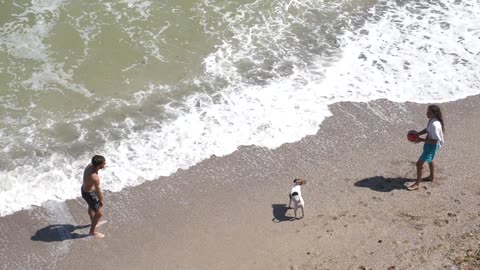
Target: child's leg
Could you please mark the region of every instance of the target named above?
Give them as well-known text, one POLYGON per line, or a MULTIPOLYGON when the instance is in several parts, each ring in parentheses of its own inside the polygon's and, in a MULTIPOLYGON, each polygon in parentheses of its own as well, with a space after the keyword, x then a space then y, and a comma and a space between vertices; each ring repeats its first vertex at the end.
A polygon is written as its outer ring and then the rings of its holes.
POLYGON ((292 199, 290 198, 288 207, 290 210, 291 206, 292 199))
POLYGON ((428 163, 429 167, 430 173, 429 177, 426 178, 429 178, 430 181, 434 181, 435 177, 434 170, 434 164, 433 159, 432 161, 428 163))
POLYGON ((422 177, 422 173, 424 162, 423 160, 419 159, 416 164, 417 172, 417 178, 415 183, 407 187, 409 188, 406 189, 413 190, 418 189, 420 186, 421 179, 422 177))
POLYGON ((294 211, 295 218, 297 218, 297 212, 298 206, 296 205, 295 204, 294 211))
POLYGON ((304 217, 304 206, 303 205, 299 206, 301 207, 302 215, 301 219, 302 218, 304 217))
POLYGON ((422 173, 423 169, 424 161, 419 159, 416 164, 417 172, 417 178, 415 184, 415 185, 419 186, 422 178, 422 173))

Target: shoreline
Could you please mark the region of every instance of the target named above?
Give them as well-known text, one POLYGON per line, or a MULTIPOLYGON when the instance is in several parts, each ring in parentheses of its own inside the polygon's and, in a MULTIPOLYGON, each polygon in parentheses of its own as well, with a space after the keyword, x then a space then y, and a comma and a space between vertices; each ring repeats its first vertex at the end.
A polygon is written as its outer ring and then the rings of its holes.
POLYGON ((414 164, 421 152, 421 146, 406 142, 406 132, 411 129, 422 129, 426 124, 426 104, 398 103, 382 100, 365 103, 344 102, 330 106, 333 116, 325 119, 316 135, 308 136, 297 142, 285 144, 273 150, 254 146, 244 146, 228 156, 209 158, 186 170, 179 170, 172 175, 115 193, 107 192, 104 218, 110 221, 98 230, 107 236, 99 240, 75 236, 89 230, 80 226, 89 224, 85 202, 80 198, 59 203, 52 202, 0 218, 0 268, 11 269, 69 269, 100 266, 107 269, 357 269, 363 265, 366 269, 386 269, 392 265, 400 269, 437 269, 453 265, 452 257, 461 252, 463 247, 474 248, 479 238, 480 214, 476 200, 480 186, 475 170, 480 151, 475 135, 480 133, 479 95, 460 100, 440 104, 446 119, 446 143, 437 155, 437 182, 426 182, 428 190, 408 192, 403 185, 412 181, 415 174, 414 164), (306 203, 304 219, 292 222, 287 220, 294 212, 286 209, 291 182, 296 176, 310 180, 302 189, 306 203))

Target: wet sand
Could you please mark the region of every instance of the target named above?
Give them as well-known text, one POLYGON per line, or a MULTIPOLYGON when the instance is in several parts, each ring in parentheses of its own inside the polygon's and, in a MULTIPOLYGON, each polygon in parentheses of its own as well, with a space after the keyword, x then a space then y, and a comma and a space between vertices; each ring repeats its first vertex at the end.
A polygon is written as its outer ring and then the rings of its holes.
POLYGON ((423 146, 407 142, 405 133, 411 129, 423 129, 426 124, 426 104, 394 103, 383 100, 367 103, 342 103, 331 106, 333 116, 325 120, 317 134, 305 137, 299 142, 285 144, 274 150, 246 145, 228 156, 210 158, 186 170, 180 170, 173 175, 116 193, 106 192, 105 217, 109 222, 98 229, 107 236, 101 240, 83 236, 89 231, 85 202, 81 198, 60 203, 55 202, 0 218, 0 269, 169 269, 386 269, 394 265, 396 269, 452 269, 454 257, 463 255, 468 248, 478 248, 480 226, 478 164, 480 149, 477 137, 480 132, 480 95, 462 100, 440 104, 446 120, 446 142, 436 157, 436 182, 426 182, 427 190, 407 191, 404 186, 414 181, 416 162, 423 146), (306 205, 304 219, 291 221, 293 210, 287 208, 290 183, 298 176, 309 181, 302 189, 306 205))

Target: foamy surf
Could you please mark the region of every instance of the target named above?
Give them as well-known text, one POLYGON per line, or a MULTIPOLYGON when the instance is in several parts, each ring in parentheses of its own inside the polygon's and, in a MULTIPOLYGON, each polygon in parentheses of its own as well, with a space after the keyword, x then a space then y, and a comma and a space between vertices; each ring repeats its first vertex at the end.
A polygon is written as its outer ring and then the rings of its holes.
MULTIPOLYGON (((284 143, 297 141, 307 135, 316 133, 323 120, 331 115, 327 105, 342 101, 364 102, 384 98, 397 102, 411 101, 424 103, 450 101, 479 93, 479 78, 475 71, 479 63, 480 46, 479 8, 474 1, 441 1, 427 4, 409 3, 399 6, 390 2, 380 2, 365 14, 353 10, 348 6, 342 7, 353 20, 360 20, 358 16, 363 16, 363 22, 348 24, 332 7, 324 13, 319 13, 326 3, 315 1, 292 1, 284 3, 253 2, 237 13, 223 11, 224 6, 208 1, 199 4, 199 9, 207 16, 218 15, 224 31, 217 33, 206 16, 203 20, 204 30, 223 41, 215 50, 203 59, 203 74, 187 79, 187 83, 178 86, 150 83, 136 91, 126 99, 112 99, 99 105, 96 111, 65 116, 74 128, 67 124, 61 133, 71 132, 76 137, 72 144, 52 148, 28 134, 40 134, 33 126, 20 130, 31 143, 33 155, 26 155, 19 166, 4 169, 0 177, 0 215, 4 215, 52 200, 60 201, 78 197, 83 169, 95 152, 107 157, 108 167, 101 173, 104 189, 114 191, 172 174, 180 168, 185 169, 213 155, 220 156, 230 154, 242 145, 255 145, 274 149, 284 143), (184 98, 166 103, 153 104, 151 108, 155 113, 143 118, 132 112, 123 117, 117 116, 128 110, 132 111, 186 85, 197 90, 184 98), (98 145, 89 145, 91 124, 89 118, 99 121, 106 115, 112 119, 110 126, 98 129, 98 145), (318 14, 334 16, 335 24, 324 22, 326 30, 314 20, 318 14)), ((51 81, 63 82, 74 88, 77 84, 69 74, 52 70, 51 81)), ((139 12, 139 18, 148 18, 150 3, 136 1, 132 7, 139 12)), ((155 48, 149 47, 149 55, 162 61, 163 57, 155 48)), ((57 124, 46 119, 42 129, 48 130, 57 124)), ((3 148, 4 155, 11 155, 14 148, 9 145, 3 148)), ((113 5, 108 5, 111 14, 119 14, 113 5)), ((31 81, 41 82, 45 74, 31 81)), ((27 86, 35 90, 34 84, 27 86)))

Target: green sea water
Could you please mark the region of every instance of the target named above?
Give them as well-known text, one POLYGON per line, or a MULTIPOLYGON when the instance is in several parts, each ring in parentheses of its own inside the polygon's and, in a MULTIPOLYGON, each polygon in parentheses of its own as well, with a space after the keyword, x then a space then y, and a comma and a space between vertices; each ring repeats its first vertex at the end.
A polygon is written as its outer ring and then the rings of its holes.
POLYGON ((115 191, 189 167, 213 154, 221 156, 232 152, 240 145, 256 145, 273 148, 317 131, 323 119, 329 116, 328 105, 340 101, 366 101, 383 98, 399 101, 427 102, 456 99, 476 93, 478 78, 474 68, 478 62, 480 23, 475 15, 478 8, 475 1, 391 1, 287 0, 283 1, 253 0, 231 1, 212 0, 158 1, 136 0, 111 1, 25 0, 0 0, 0 195, 1 215, 51 199, 62 200, 78 196, 76 186, 83 168, 93 154, 104 154, 111 165, 105 176, 106 189, 115 191))
MULTIPOLYGON (((283 3, 267 1, 166 1, 52 1, 2 1, 1 18, 2 25, 0 58, 2 70, 0 80, 2 105, 0 127, 6 139, 2 145, 16 158, 25 158, 33 153, 60 151, 76 156, 83 154, 85 148, 91 151, 108 137, 119 139, 114 127, 100 136, 95 133, 112 124, 119 125, 128 118, 132 118, 140 129, 149 118, 160 122, 167 117, 162 106, 182 102, 184 98, 198 92, 213 93, 222 89, 230 78, 206 78, 203 59, 224 43, 232 44, 232 49, 249 48, 234 63, 243 79, 250 83, 262 84, 272 78, 291 74, 294 60, 300 59, 299 64, 308 65, 307 59, 313 54, 317 56, 329 56, 336 52, 335 36, 349 23, 338 16, 350 16, 356 12, 368 9, 375 1, 354 2, 316 1, 292 1, 283 3), (154 86, 163 86, 148 101, 136 102, 136 96, 154 86), (91 143, 71 149, 64 144, 75 144, 80 136, 91 143), (276 21, 276 12, 288 12, 276 21), (277 33, 281 38, 278 43, 272 43, 277 33), (26 146, 24 141, 33 140, 32 145, 26 146), (283 37, 285 30, 292 32, 283 37), (40 145, 43 150, 33 151, 40 145), (316 29, 325 33, 312 33, 316 29), (25 136, 18 136, 19 129, 25 136), (251 50, 258 52, 252 56, 251 50)), ((2 157, 2 167, 11 169, 19 164, 2 157)))

